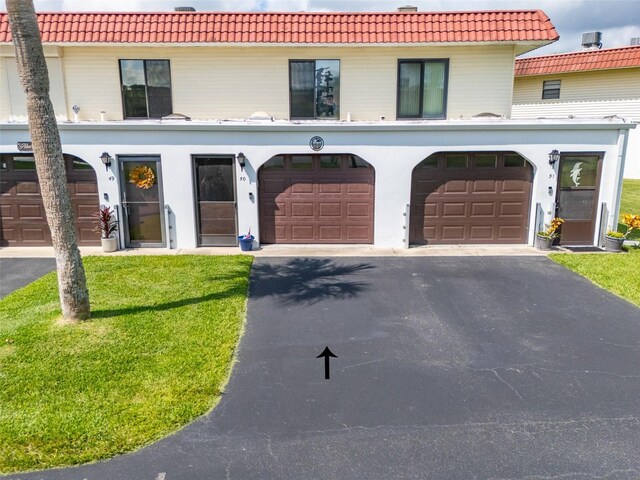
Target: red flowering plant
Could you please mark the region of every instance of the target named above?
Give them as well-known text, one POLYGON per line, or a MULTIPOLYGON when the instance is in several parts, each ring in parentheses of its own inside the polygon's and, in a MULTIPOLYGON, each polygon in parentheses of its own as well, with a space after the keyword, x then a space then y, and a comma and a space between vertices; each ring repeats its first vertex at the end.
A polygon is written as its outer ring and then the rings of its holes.
POLYGON ((117 231, 118 227, 117 221, 115 217, 115 211, 110 207, 105 206, 101 206, 98 212, 95 213, 96 223, 95 231, 101 234, 101 238, 106 239, 111 237, 113 233, 117 231))

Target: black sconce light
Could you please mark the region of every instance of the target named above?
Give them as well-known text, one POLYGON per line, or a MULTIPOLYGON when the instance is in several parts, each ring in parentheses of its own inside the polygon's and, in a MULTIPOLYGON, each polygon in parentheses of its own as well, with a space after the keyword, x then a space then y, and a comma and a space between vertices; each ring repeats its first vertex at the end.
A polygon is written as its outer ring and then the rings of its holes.
POLYGON ((241 170, 244 170, 246 163, 246 156, 241 152, 236 156, 237 160, 241 168, 241 170))
POLYGON ((105 167, 108 172, 108 168, 111 166, 111 162, 113 159, 107 152, 103 152, 100 158, 105 167))
POLYGON ((560 153, 556 148, 549 153, 549 164, 552 165, 553 165, 560 160, 560 153))

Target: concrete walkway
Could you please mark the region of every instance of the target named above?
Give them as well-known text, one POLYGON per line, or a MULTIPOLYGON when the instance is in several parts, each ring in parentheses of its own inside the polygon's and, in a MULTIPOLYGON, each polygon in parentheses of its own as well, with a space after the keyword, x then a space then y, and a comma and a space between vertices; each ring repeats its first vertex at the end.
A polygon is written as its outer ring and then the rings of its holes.
MULTIPOLYGON (((459 256, 545 256, 550 252, 544 252, 532 247, 524 245, 464 245, 413 247, 408 249, 400 248, 381 248, 365 245, 268 245, 251 252, 243 252, 237 247, 203 247, 192 249, 142 248, 121 250, 113 253, 104 253, 100 247, 80 247, 82 255, 107 255, 111 256, 134 255, 229 255, 244 254, 259 257, 404 257, 459 256)), ((5 247, 0 249, 0 258, 54 257, 52 247, 5 247)))

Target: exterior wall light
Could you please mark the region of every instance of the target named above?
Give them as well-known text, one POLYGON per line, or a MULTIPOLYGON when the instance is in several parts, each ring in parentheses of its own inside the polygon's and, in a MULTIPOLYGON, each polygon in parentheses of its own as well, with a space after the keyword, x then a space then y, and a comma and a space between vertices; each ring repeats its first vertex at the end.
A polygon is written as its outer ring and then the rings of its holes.
POLYGON ((105 167, 108 172, 109 167, 111 166, 111 162, 113 159, 107 152, 103 152, 100 158, 105 167))
POLYGON ((560 153, 556 148, 549 153, 549 164, 552 165, 553 165, 560 160, 560 153))
POLYGON ((236 157, 240 167, 241 167, 241 170, 244 170, 246 163, 246 157, 241 151, 236 157))

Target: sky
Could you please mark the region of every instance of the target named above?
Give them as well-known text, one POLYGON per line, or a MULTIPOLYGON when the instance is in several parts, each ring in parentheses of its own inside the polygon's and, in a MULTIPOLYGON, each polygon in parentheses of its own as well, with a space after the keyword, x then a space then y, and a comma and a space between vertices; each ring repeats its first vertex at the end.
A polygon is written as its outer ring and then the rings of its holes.
MULTIPOLYGON (((581 33, 600 30, 603 34, 603 49, 629 45, 631 37, 640 37, 640 0, 33 0, 37 11, 172 11, 174 6, 193 6, 199 11, 394 11, 397 7, 409 4, 417 6, 420 11, 527 9, 542 9, 547 13, 560 35, 560 40, 551 45, 536 50, 532 55, 541 55, 581 50, 581 33)), ((4 11, 4 2, 0 0, 0 5, 4 11)))

